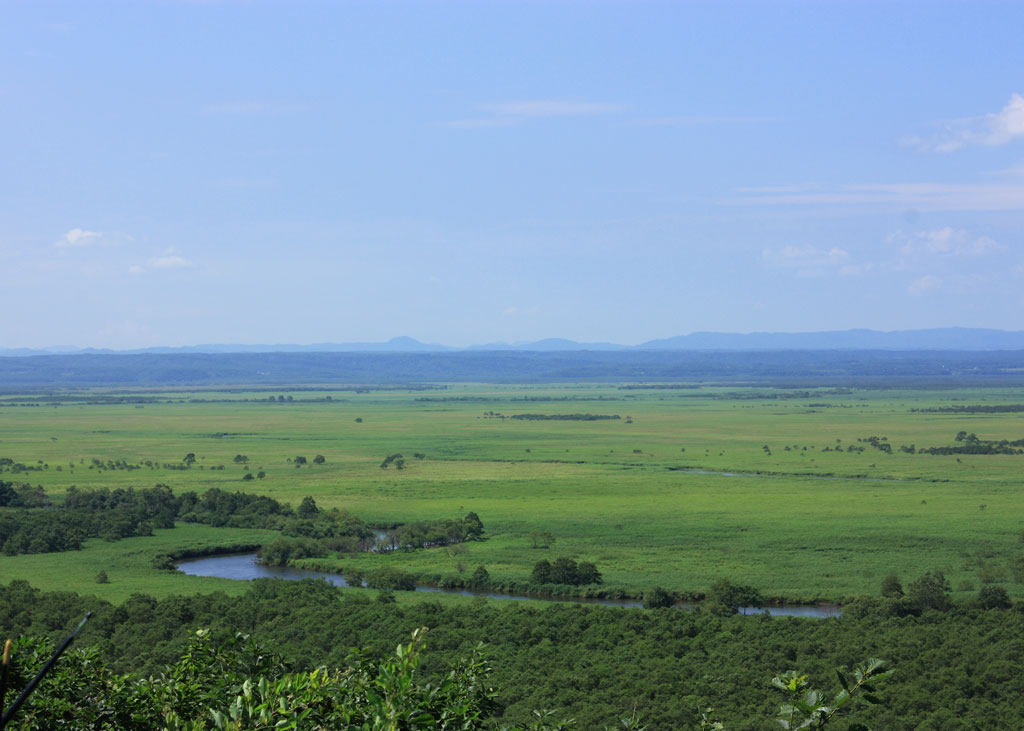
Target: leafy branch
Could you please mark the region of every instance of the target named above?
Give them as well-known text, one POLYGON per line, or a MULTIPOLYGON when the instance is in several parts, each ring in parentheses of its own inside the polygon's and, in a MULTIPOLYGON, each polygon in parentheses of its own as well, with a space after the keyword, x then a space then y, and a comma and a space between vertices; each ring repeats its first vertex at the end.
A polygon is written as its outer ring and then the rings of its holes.
MULTIPOLYGON (((829 704, 825 702, 826 697, 824 692, 809 687, 808 676, 789 671, 772 679, 772 685, 788 694, 790 700, 781 706, 777 720, 783 728, 791 731, 806 730, 816 731, 825 727, 842 708, 858 698, 870 704, 882 703, 876 694, 876 684, 891 675, 892 670, 885 670, 885 661, 873 658, 855 667, 851 679, 837 668, 836 672, 841 688, 829 704)), ((859 723, 850 726, 849 731, 869 731, 867 727, 859 723)))

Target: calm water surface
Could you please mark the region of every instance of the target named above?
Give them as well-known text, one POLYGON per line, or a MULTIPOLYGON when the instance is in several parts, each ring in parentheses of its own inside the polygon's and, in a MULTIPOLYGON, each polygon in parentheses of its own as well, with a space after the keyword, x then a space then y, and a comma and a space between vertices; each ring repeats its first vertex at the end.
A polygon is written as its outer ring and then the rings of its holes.
MULTIPOLYGON (((288 580, 323 579, 337 586, 348 586, 343 577, 337 574, 299 569, 287 566, 273 566, 257 563, 255 553, 243 553, 212 556, 184 560, 178 563, 178 569, 184 573, 190 575, 241 580, 251 580, 259 578, 279 578, 288 580)), ((740 610, 744 615, 767 613, 773 615, 823 618, 840 616, 841 612, 838 606, 795 605, 764 608, 745 607, 740 610)), ((525 601, 536 600, 538 597, 490 592, 476 592, 465 589, 445 589, 427 586, 417 586, 417 591, 454 594, 525 601)), ((642 608, 642 603, 635 600, 568 598, 555 598, 546 600, 629 608, 642 608)), ((680 604, 680 608, 692 609, 693 605, 680 604)))

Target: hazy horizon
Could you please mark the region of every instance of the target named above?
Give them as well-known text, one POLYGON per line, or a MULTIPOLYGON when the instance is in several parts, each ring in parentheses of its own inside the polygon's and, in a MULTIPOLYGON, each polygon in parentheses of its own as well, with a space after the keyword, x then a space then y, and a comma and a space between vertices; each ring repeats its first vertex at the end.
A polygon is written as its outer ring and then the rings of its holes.
POLYGON ((0 152, 0 263, 6 272, 0 348, 84 347, 125 349, 215 344, 384 342, 397 335, 456 347, 558 338, 629 345, 696 332, 820 332, 862 328, 885 331, 956 327, 1017 330, 1024 321, 1024 49, 1024 6, 996 2, 812 4, 808 3, 502 2, 373 3, 160 0, 76 2, 4 3, 0 39, 0 152))

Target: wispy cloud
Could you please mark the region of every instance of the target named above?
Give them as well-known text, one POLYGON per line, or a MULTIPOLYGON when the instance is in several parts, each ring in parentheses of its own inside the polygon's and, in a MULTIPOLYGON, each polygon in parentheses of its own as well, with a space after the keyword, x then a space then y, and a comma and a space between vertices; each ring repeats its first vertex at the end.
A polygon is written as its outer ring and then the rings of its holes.
POLYGON ((477 118, 451 121, 440 123, 443 127, 470 129, 478 128, 505 127, 514 125, 519 123, 522 119, 510 117, 494 117, 490 118, 477 118))
POLYGON ((1005 168, 985 172, 984 175, 993 176, 1024 177, 1024 162, 1022 164, 1005 168))
POLYGON ((506 316, 537 315, 540 309, 538 305, 534 305, 526 307, 518 306, 509 306, 503 309, 502 314, 506 316))
POLYGON ((958 274, 939 276, 928 274, 911 281, 907 287, 907 292, 913 296, 922 296, 932 294, 954 294, 958 295, 976 292, 986 286, 987 279, 979 274, 958 274))
POLYGON ((193 262, 179 255, 173 247, 164 251, 161 256, 151 257, 143 264, 138 264, 130 266, 128 270, 131 274, 141 274, 150 271, 169 270, 195 267, 193 262))
POLYGON ((233 100, 217 102, 205 105, 202 110, 210 114, 239 115, 298 112, 306 109, 305 104, 268 100, 254 100, 233 100))
POLYGON ((539 100, 515 100, 484 103, 477 107, 489 116, 444 122, 443 126, 458 128, 477 128, 507 126, 523 123, 527 120, 545 118, 590 117, 617 114, 627 111, 630 107, 620 104, 563 99, 541 99, 539 100))
POLYGON ((906 257, 913 256, 976 257, 1005 251, 1007 247, 986 236, 976 236, 965 230, 948 227, 918 232, 908 235, 900 233, 890 237, 890 241, 895 242, 904 241, 900 252, 906 257))
POLYGON ((678 115, 669 116, 638 118, 627 123, 631 126, 648 127, 671 126, 726 125, 758 124, 788 121, 788 118, 771 116, 739 116, 717 115, 678 115))
POLYGON ((73 228, 65 233, 62 237, 55 242, 54 246, 61 248, 83 247, 98 242, 102 236, 102 232, 90 231, 79 228, 73 228))
POLYGON ((255 188, 267 188, 276 185, 277 181, 272 178, 266 177, 229 177, 216 180, 215 183, 218 187, 250 189, 255 188))
POLYGON ((999 112, 973 117, 943 121, 939 124, 941 128, 938 132, 927 138, 911 136, 902 140, 903 144, 925 151, 945 153, 953 152, 970 145, 982 145, 991 146, 1002 145, 1024 136, 1024 96, 1014 92, 1008 102, 999 112))
POLYGON ((552 117, 575 116, 588 116, 620 113, 627 110, 625 105, 616 104, 563 100, 527 100, 490 103, 482 105, 483 109, 499 116, 514 117, 552 117))
POLYGON ((845 250, 836 246, 826 249, 810 246, 795 246, 790 245, 777 249, 765 248, 762 252, 762 259, 768 266, 794 270, 802 276, 818 276, 837 273, 853 274, 858 272, 850 269, 850 254, 845 250))
POLYGON ((942 285, 942 280, 936 276, 930 275, 925 275, 910 282, 907 289, 910 294, 917 296, 936 290, 942 285))
POLYGON ((988 237, 947 226, 939 228, 908 233, 901 231, 892 234, 884 239, 887 252, 874 261, 867 261, 839 247, 789 246, 762 249, 761 260, 766 267, 790 271, 801 277, 883 275, 895 275, 901 278, 914 277, 907 284, 907 291, 914 296, 937 290, 953 293, 977 291, 994 267, 999 268, 1000 262, 982 258, 1007 252, 1008 247, 988 237))
POLYGON ((825 186, 816 184, 750 187, 736 189, 740 195, 720 200, 725 205, 812 207, 816 206, 864 206, 906 208, 933 211, 977 211, 1024 210, 1024 184, 1009 183, 1000 184, 876 183, 825 186))

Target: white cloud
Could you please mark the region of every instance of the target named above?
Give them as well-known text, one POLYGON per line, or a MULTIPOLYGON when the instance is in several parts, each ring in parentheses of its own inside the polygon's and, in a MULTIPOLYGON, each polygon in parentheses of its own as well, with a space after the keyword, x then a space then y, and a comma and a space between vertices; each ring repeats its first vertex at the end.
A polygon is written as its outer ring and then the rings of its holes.
POLYGON ((839 270, 839 275, 844 277, 865 275, 871 272, 875 269, 875 265, 869 262, 867 263, 855 265, 851 264, 842 266, 839 270))
POLYGON ((849 262, 849 253, 838 247, 823 249, 811 246, 795 246, 789 245, 777 250, 766 248, 762 251, 762 260, 770 266, 796 270, 799 274, 808 276, 821 275, 828 273, 855 273, 849 262))
POLYGON ((535 305, 528 307, 510 306, 505 308, 502 312, 503 315, 508 316, 531 315, 536 315, 539 311, 539 306, 535 305))
POLYGON ((998 112, 975 117, 952 120, 941 123, 943 130, 929 138, 909 137, 903 140, 904 144, 926 151, 945 153, 952 152, 970 145, 980 145, 993 146, 1002 145, 1024 136, 1024 97, 1017 93, 1013 93, 1008 103, 998 112))
POLYGON ((1024 184, 958 184, 916 183, 873 183, 828 186, 815 184, 747 187, 737 189, 738 196, 720 200, 727 205, 807 207, 841 207, 848 206, 894 208, 905 210, 910 208, 922 211, 977 211, 1024 210, 1024 184))
POLYGON ((587 102, 565 100, 524 100, 489 103, 482 105, 483 109, 497 115, 507 117, 546 117, 587 116, 620 113, 628 108, 618 104, 587 102))
POLYGON ((891 242, 903 242, 901 252, 905 257, 916 256, 943 256, 947 257, 960 256, 976 257, 1004 251, 1007 247, 986 236, 974 236, 968 231, 947 226, 939 229, 917 232, 908 236, 902 233, 889 237, 891 242))
POLYGON ((517 100, 485 103, 478 107, 492 116, 445 122, 441 125, 456 128, 478 128, 516 125, 530 119, 593 116, 615 114, 627 111, 629 107, 619 104, 561 99, 543 99, 539 100, 517 100))
POLYGON ((996 170, 988 171, 983 174, 993 176, 1000 176, 1015 177, 1024 176, 1024 163, 1018 165, 996 170))
POLYGON ((193 262, 179 255, 173 247, 164 251, 162 256, 150 257, 144 265, 131 265, 128 270, 131 274, 141 274, 150 271, 190 268, 194 266, 193 262))
POLYGON ((192 267, 192 262, 180 256, 174 255, 161 257, 151 258, 148 263, 151 269, 169 269, 187 267, 192 267))
POLYGON ((64 234, 54 245, 59 248, 66 248, 87 246, 98 241, 102 237, 102 233, 98 232, 85 230, 80 228, 73 228, 64 234))
POLYGON ((941 279, 932 275, 926 275, 912 281, 908 286, 908 292, 912 295, 919 296, 939 288, 943 283, 941 279))
POLYGON ((494 117, 490 118, 480 118, 450 121, 441 123, 441 126, 466 129, 510 126, 519 123, 519 119, 508 117, 494 117))
POLYGON ((205 105, 204 112, 212 114, 239 115, 278 113, 288 113, 304 111, 307 107, 302 104, 268 100, 236 100, 232 101, 226 101, 205 105))
POLYGON ((759 116, 690 115, 675 115, 670 116, 638 118, 629 122, 630 126, 647 127, 676 126, 717 125, 744 124, 757 124, 790 121, 785 117, 759 116))
POLYGON ((988 283, 987 278, 979 274, 963 274, 955 273, 940 277, 932 274, 925 275, 911 281, 906 289, 911 296, 921 296, 934 293, 957 295, 976 293, 983 288, 992 286, 988 283))
POLYGON ((216 180, 215 184, 221 187, 228 188, 242 188, 246 189, 257 188, 265 188, 274 186, 277 182, 273 178, 265 177, 229 177, 216 180))

